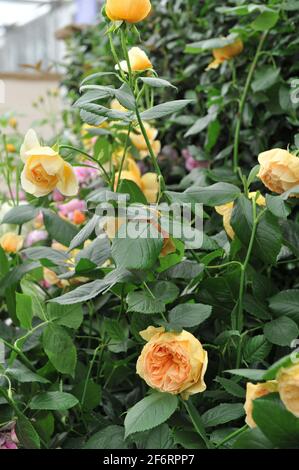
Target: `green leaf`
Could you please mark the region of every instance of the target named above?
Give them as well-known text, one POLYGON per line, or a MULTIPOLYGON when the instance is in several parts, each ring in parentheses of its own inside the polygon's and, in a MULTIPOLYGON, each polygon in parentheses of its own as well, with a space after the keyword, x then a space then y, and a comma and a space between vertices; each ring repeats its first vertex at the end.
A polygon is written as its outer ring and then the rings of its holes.
POLYGON ((128 311, 134 312, 138 312, 146 314, 160 313, 165 312, 165 303, 159 299, 153 298, 148 292, 142 291, 134 291, 129 293, 126 300, 128 304, 128 311))
POLYGON ((252 89, 255 93, 268 90, 270 88, 279 80, 280 70, 279 68, 275 68, 272 66, 261 66, 263 67, 258 68, 256 72, 255 73, 255 77, 251 85, 252 89))
POLYGON ((235 375, 243 377, 254 381, 258 381, 263 380, 264 375, 266 371, 265 370, 253 369, 235 369, 231 370, 226 370, 225 372, 235 375))
POLYGON ((125 322, 120 322, 116 319, 104 318, 104 328, 110 340, 109 349, 114 352, 118 353, 119 352, 126 352, 128 347, 128 339, 129 331, 127 326, 125 322))
POLYGON ((178 399, 176 395, 172 395, 165 393, 154 392, 149 396, 143 399, 133 406, 128 412, 125 419, 125 436, 127 437, 133 433, 145 431, 153 428, 163 423, 176 411, 178 404, 178 399))
POLYGON ((0 279, 9 272, 9 263, 6 254, 0 245, 0 279))
POLYGON ((84 380, 78 384, 76 384, 72 391, 73 395, 78 398, 82 408, 85 411, 90 411, 100 405, 101 401, 101 387, 92 380, 84 380))
POLYGON ((257 174, 258 174, 260 169, 260 165, 258 164, 253 167, 250 172, 247 179, 247 183, 248 187, 257 179, 257 174))
POLYGON ((215 120, 217 116, 215 113, 210 113, 203 117, 198 119, 194 124, 187 132, 184 136, 186 138, 193 135, 197 135, 209 126, 209 124, 215 120))
POLYGON ((271 394, 253 401, 253 418, 256 423, 262 432, 276 447, 289 449, 292 448, 299 449, 299 419, 287 410, 286 409, 276 393, 271 394))
POLYGON ((39 261, 43 264, 48 267, 55 265, 60 266, 65 266, 69 258, 68 254, 62 251, 56 250, 49 247, 34 247, 23 250, 23 253, 30 259, 35 261, 39 261))
POLYGON ((128 447, 125 442, 124 433, 124 428, 120 426, 115 425, 111 425, 101 430, 90 437, 84 446, 84 449, 106 449, 104 450, 111 449, 127 449, 128 447))
POLYGON ((189 104, 195 102, 192 100, 175 100, 177 101, 172 101, 161 104, 153 107, 141 113, 141 119, 144 121, 151 121, 151 120, 160 118, 173 114, 180 111, 186 107, 189 104))
POLYGON ((172 438, 169 426, 167 424, 163 424, 150 431, 146 440, 144 448, 147 449, 168 449, 172 448, 172 438))
MULTIPOLYGON (((281 248, 282 240, 280 228, 276 217, 274 217, 268 210, 261 216, 257 228, 253 248, 253 253, 267 263, 274 264, 281 248)), ((253 227, 252 203, 243 195, 241 195, 234 207, 231 220, 231 224, 237 236, 244 246, 248 247, 253 227)))
POLYGON ((57 410, 62 411, 67 410, 75 406, 79 403, 77 398, 71 394, 63 392, 55 391, 53 392, 48 392, 42 393, 33 397, 29 404, 30 409, 35 410, 57 410))
POLYGON ((100 219, 99 215, 94 215, 86 224, 80 231, 72 240, 70 244, 69 249, 70 251, 76 248, 82 244, 88 239, 95 229, 100 219))
POLYGON ((206 50, 210 50, 224 47, 234 43, 236 40, 238 36, 235 34, 230 34, 229 36, 221 38, 213 38, 206 40, 195 42, 187 45, 184 52, 187 53, 196 54, 206 50))
POLYGON ((44 350, 49 359, 55 368, 60 372, 64 374, 74 375, 77 359, 77 352, 75 347, 70 337, 64 328, 58 325, 50 324, 45 329, 43 333, 43 344, 44 350))
POLYGON ((258 335, 251 338, 246 342, 243 352, 244 358, 246 362, 250 364, 256 362, 260 362, 267 357, 271 350, 271 344, 267 340, 264 335, 258 335))
POLYGON ((264 325, 264 333, 267 339, 272 343, 281 346, 291 346, 292 341, 297 338, 299 333, 299 329, 297 325, 294 321, 289 318, 285 316, 282 316, 264 325))
POLYGON ((32 328, 33 308, 32 302, 32 298, 30 296, 16 292, 16 314, 20 322, 21 327, 28 330, 32 328))
POLYGON ((15 360, 13 364, 13 366, 9 367, 6 369, 6 373, 12 377, 14 379, 21 383, 26 383, 37 382, 45 384, 50 382, 49 381, 43 377, 33 372, 25 366, 19 361, 15 360))
POLYGON ((110 257, 110 243, 107 237, 101 238, 103 237, 98 237, 92 241, 87 247, 80 251, 76 258, 76 267, 75 269, 77 273, 85 270, 79 267, 81 263, 86 260, 90 263, 88 265, 90 269, 97 267, 101 267, 106 260, 110 257))
POLYGON ((123 194, 127 194, 129 195, 129 199, 131 204, 138 203, 143 204, 147 204, 147 201, 143 193, 136 183, 132 181, 124 179, 121 179, 118 190, 118 192, 123 194))
POLYGON ((149 286, 154 296, 158 299, 166 304, 171 303, 178 297, 180 292, 178 287, 173 283, 172 282, 159 280, 155 283, 150 283, 149 286))
POLYGON ((188 304, 180 304, 172 309, 169 314, 169 320, 170 324, 175 326, 179 328, 184 327, 191 327, 196 326, 202 323, 209 318, 212 312, 212 306, 198 303, 196 304, 188 304))
POLYGON ((299 312, 298 308, 299 302, 299 289, 289 289, 280 292, 274 296, 270 298, 269 303, 270 309, 278 315, 280 316, 282 315, 290 317, 294 321, 299 325, 299 312))
POLYGON ((251 23, 251 26, 254 30, 259 31, 265 31, 269 30, 275 26, 279 18, 279 13, 275 11, 266 11, 262 13, 251 23))
POLYGON ((54 302, 63 305, 70 305, 78 303, 82 303, 89 300, 94 298, 104 291, 109 289, 119 282, 124 282, 129 281, 131 274, 127 270, 121 269, 116 269, 110 272, 104 279, 98 280, 93 281, 83 285, 63 295, 56 298, 50 300, 50 302, 54 302))
POLYGON ((78 229, 74 225, 63 219, 53 212, 47 209, 43 209, 43 215, 45 227, 51 237, 58 242, 68 247, 73 239, 78 233, 78 229))
POLYGON ((118 267, 126 269, 150 269, 157 260, 163 245, 163 238, 161 235, 153 225, 146 222, 136 222, 132 221, 127 224, 122 225, 112 243, 112 255, 118 267), (135 256, 131 256, 133 252, 135 256))
POLYGON ((292 252, 296 257, 299 257, 299 224, 291 220, 283 220, 281 224, 282 228, 283 236, 283 242, 292 252))
POLYGON ((32 309, 33 315, 38 317, 42 320, 45 320, 45 316, 44 305, 46 295, 39 285, 32 281, 25 279, 23 279, 20 284, 21 284, 21 288, 23 293, 31 298, 32 304, 32 309))
POLYGON ((81 326, 83 319, 83 310, 81 304, 67 305, 60 305, 56 303, 48 303, 47 308, 48 318, 52 321, 59 325, 68 327, 69 328, 77 329, 81 326))
POLYGON ((40 449, 40 440, 39 436, 31 423, 23 414, 19 413, 16 425, 16 434, 21 445, 26 449, 40 449))
POLYGON ((168 81, 164 79, 159 78, 145 77, 140 77, 139 79, 144 83, 154 88, 169 87, 175 88, 175 89, 177 88, 168 81))
POLYGON ((244 409, 243 404, 235 403, 236 404, 223 403, 207 411, 202 415, 202 419, 205 427, 214 427, 238 419, 244 415, 244 409))
POLYGON ((26 223, 36 218, 40 210, 40 209, 30 205, 21 205, 19 206, 13 207, 10 211, 5 214, 1 222, 1 224, 12 224, 21 225, 26 223))
POLYGON ((243 301, 244 309, 245 311, 258 318, 264 320, 271 320, 272 316, 269 312, 267 306, 266 306, 260 301, 249 294, 245 294, 243 301))
POLYGON ((32 263, 25 262, 21 265, 19 265, 12 269, 6 276, 1 279, 0 284, 0 295, 3 295, 4 291, 8 288, 16 284, 21 280, 24 275, 40 267, 40 264, 36 262, 32 263))
POLYGON ((273 445, 264 435, 259 428, 254 428, 252 429, 248 429, 237 438, 233 445, 233 449, 272 449, 273 445))
POLYGON ((274 196, 267 194, 266 197, 266 203, 268 208, 272 214, 279 218, 283 218, 285 219, 289 216, 289 211, 285 204, 283 199, 279 196, 274 196))
POLYGON ((228 379, 221 377, 216 377, 215 381, 216 381, 221 384, 224 389, 230 394, 236 397, 240 398, 244 398, 245 396, 245 392, 244 388, 243 388, 234 381, 230 379, 228 379))
POLYGON ((191 202, 201 203, 212 207, 234 201, 240 194, 240 189, 232 184, 226 183, 218 183, 205 187, 196 187, 186 191, 182 194, 185 198, 186 202, 191 202))

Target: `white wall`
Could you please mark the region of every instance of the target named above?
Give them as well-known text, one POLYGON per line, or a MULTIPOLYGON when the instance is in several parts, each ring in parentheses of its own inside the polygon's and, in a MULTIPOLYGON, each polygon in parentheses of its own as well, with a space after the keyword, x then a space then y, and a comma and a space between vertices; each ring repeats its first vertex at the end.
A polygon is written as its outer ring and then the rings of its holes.
POLYGON ((55 32, 59 29, 73 22, 75 11, 75 6, 73 3, 68 5, 63 5, 55 8, 45 15, 39 17, 35 20, 22 26, 11 28, 7 33, 4 40, 4 44, 0 49, 0 72, 13 72, 20 71, 20 64, 34 64, 43 59, 44 67, 48 67, 52 62, 58 62, 63 60, 65 47, 63 41, 58 41, 55 37, 55 32))

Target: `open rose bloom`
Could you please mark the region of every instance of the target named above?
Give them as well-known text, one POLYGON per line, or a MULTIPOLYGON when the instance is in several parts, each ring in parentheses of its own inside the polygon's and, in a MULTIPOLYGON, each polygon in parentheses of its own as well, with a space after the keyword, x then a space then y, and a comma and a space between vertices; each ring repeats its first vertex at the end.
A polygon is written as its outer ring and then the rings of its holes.
POLYGON ((277 381, 268 381, 264 383, 253 384, 248 381, 246 389, 246 400, 244 406, 244 408, 246 415, 245 423, 251 428, 257 427, 252 415, 253 409, 253 402, 254 400, 275 392, 277 392, 277 381))
POLYGON ((115 175, 115 191, 117 186, 119 178, 122 180, 126 179, 134 182, 141 190, 149 203, 156 203, 158 198, 159 190, 159 182, 156 173, 151 172, 141 175, 141 172, 136 162, 132 159, 128 159, 127 165, 127 169, 123 170, 120 176, 118 171, 115 175))
POLYGON ((263 152, 257 157, 260 164, 260 170, 257 176, 261 179, 264 185, 273 192, 280 194, 291 189, 299 184, 299 158, 285 150, 278 148, 263 152))
POLYGON ((77 179, 71 165, 63 160, 61 156, 56 151, 49 147, 45 147, 41 146, 34 130, 30 129, 26 135, 21 148, 21 157, 25 165, 21 175, 21 183, 24 190, 28 193, 38 197, 46 196, 55 189, 59 189, 60 193, 66 196, 73 196, 77 194, 79 189, 77 179))
POLYGON ((190 333, 184 330, 180 333, 168 332, 162 327, 156 328, 151 326, 139 333, 147 342, 140 355, 137 362, 137 372, 146 382, 151 387, 162 392, 166 392, 172 394, 180 394, 183 399, 188 399, 190 395, 202 392, 206 389, 206 385, 204 381, 204 376, 207 368, 208 360, 207 352, 203 348, 200 342, 190 333))
POLYGON ((279 372, 277 376, 278 385, 278 389, 280 397, 286 408, 298 418, 299 418, 299 364, 296 364, 288 368, 282 368, 279 372))

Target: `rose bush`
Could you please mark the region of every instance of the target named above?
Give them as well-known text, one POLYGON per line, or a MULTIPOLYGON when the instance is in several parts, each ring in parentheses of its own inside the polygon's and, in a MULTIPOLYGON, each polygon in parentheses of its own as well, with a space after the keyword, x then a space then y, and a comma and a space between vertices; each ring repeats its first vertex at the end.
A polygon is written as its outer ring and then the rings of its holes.
POLYGON ((149 1, 132 2, 107 0, 103 13, 103 24, 96 31, 98 44, 105 24, 104 46, 110 48, 105 70, 84 70, 73 112, 66 112, 70 128, 43 145, 33 130, 21 137, 10 115, 3 118, 1 174, 3 186, 0 232, 0 336, 5 355, 0 367, 0 448, 109 448, 182 449, 297 448, 299 443, 297 338, 299 331, 298 304, 298 192, 296 127, 297 109, 288 81, 296 71, 296 62, 291 72, 288 66, 296 46, 295 24, 287 21, 294 11, 292 2, 219 7, 214 15, 215 2, 204 5, 192 1, 152 6, 149 1), (173 27, 174 62, 162 63, 172 47, 168 36, 161 33, 175 23, 183 28, 192 16, 183 46, 173 27), (161 35, 162 59, 151 42, 140 43, 138 29, 145 31, 148 25, 161 35), (7 129, 14 130, 11 139, 16 151, 7 148, 7 129), (211 53, 219 68, 206 70, 211 53), (276 53, 269 48, 276 30, 278 38, 276 53), (182 78, 181 70, 187 63, 191 67, 182 78), (289 43, 287 59, 281 51, 289 43), (186 162, 191 173, 181 172, 186 162), (205 18, 208 14, 212 20, 212 28, 205 18), (279 108, 273 105, 279 97, 279 108))

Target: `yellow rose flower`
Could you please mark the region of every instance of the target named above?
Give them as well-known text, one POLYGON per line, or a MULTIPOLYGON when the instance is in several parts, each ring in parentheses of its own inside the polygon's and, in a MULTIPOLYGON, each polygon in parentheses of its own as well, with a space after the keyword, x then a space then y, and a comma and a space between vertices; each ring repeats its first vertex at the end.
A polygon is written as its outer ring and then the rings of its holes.
POLYGON ((22 249, 24 241, 24 237, 12 232, 7 232, 7 233, 3 235, 0 239, 0 245, 5 252, 8 253, 16 253, 22 249))
MULTIPOLYGON (((139 127, 135 131, 130 134, 130 138, 133 144, 137 149, 142 159, 148 156, 149 154, 148 148, 146 142, 142 133, 139 127)), ((156 155, 158 155, 161 149, 161 142, 155 138, 158 136, 158 130, 147 123, 144 123, 145 130, 153 150, 156 155)))
POLYGON ((256 423, 254 421, 252 416, 253 408, 253 401, 256 399, 269 394, 277 391, 277 381, 268 381, 264 383, 253 384, 249 382, 247 383, 246 394, 246 399, 244 407, 246 413, 246 417, 245 421, 250 428, 256 427, 256 423))
POLYGON ((273 192, 280 194, 294 187, 299 184, 299 158, 293 155, 286 150, 278 148, 263 152, 257 157, 260 164, 260 170, 257 176, 261 179, 264 185, 273 192))
POLYGON ((120 103, 117 99, 113 99, 110 104, 110 108, 113 110, 114 110, 122 112, 127 112, 127 108, 126 108, 120 104, 120 103))
POLYGON ((288 368, 282 368, 279 372, 277 376, 278 386, 278 390, 281 399, 287 409, 297 417, 299 418, 299 364, 296 364, 288 368))
MULTIPOLYGON (((154 173, 149 172, 142 176, 140 170, 138 166, 134 160, 129 158, 128 161, 127 169, 121 172, 121 180, 126 179, 134 182, 141 190, 144 194, 146 198, 149 203, 156 203, 159 192, 159 183, 157 175, 154 173)), ((115 175, 115 191, 118 183, 119 175, 119 171, 115 175)))
POLYGON ((16 148, 13 144, 9 143, 7 144, 6 145, 6 151, 9 153, 14 153, 16 152, 16 148))
POLYGON ((204 376, 207 368, 208 360, 207 352, 203 348, 200 342, 190 333, 184 330, 180 333, 166 332, 163 327, 156 328, 150 325, 147 329, 139 333, 147 342, 140 355, 137 362, 137 374, 151 387, 162 392, 174 394, 181 394, 183 399, 188 399, 190 395, 202 392, 207 389, 204 380, 204 376))
POLYGON ((224 62, 230 60, 235 57, 241 54, 244 48, 244 45, 241 39, 237 39, 236 41, 229 45, 219 48, 213 49, 212 52, 214 59, 208 66, 206 70, 212 69, 216 69, 224 62))
POLYGON ((41 197, 51 193, 56 187, 64 196, 75 196, 78 192, 78 183, 75 174, 71 165, 63 160, 61 156, 50 147, 42 147, 39 142, 34 130, 29 130, 21 147, 21 157, 25 165, 21 177, 21 183, 23 188, 27 193, 32 194, 37 197, 41 197))
POLYGON ((44 267, 43 270, 43 275, 44 281, 51 286, 57 286, 57 287, 62 289, 67 287, 70 285, 69 281, 64 279, 60 279, 54 271, 44 267))
MULTIPOLYGON (((215 206, 215 209, 217 213, 223 217, 223 225, 226 232, 228 236, 232 239, 234 239, 235 234, 233 229, 230 223, 233 210, 234 206, 234 202, 230 202, 219 206, 215 206)), ((259 195, 256 201, 256 203, 260 206, 265 206, 266 202, 265 198, 261 195, 259 195)), ((251 200, 252 199, 256 196, 257 192, 250 192, 248 196, 251 200)))
POLYGON ((13 128, 14 129, 16 129, 18 124, 17 120, 14 118, 10 118, 8 122, 9 126, 13 128))
POLYGON ((143 20, 147 17, 151 10, 151 4, 150 0, 107 0, 105 10, 106 8, 106 13, 109 19, 113 21, 126 21, 130 23, 137 23, 143 20))
MULTIPOLYGON (((146 54, 143 50, 138 47, 133 47, 128 52, 131 69, 134 72, 139 72, 144 71, 148 69, 152 69, 153 67, 151 62, 146 54)), ((120 62, 120 67, 123 71, 128 72, 128 65, 126 60, 120 62)), ((119 68, 117 64, 116 69, 118 69, 119 68)))

